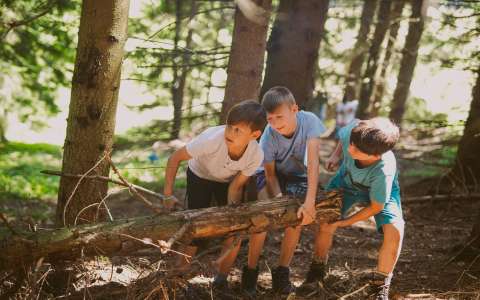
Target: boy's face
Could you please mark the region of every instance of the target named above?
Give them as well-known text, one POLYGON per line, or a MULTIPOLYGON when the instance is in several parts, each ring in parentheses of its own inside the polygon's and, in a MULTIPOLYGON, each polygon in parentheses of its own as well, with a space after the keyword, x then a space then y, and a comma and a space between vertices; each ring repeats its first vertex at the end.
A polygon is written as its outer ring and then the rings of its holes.
POLYGON ((226 125, 224 136, 225 137, 225 141, 228 147, 239 148, 246 147, 251 140, 255 140, 261 135, 261 131, 258 130, 252 131, 249 125, 245 123, 239 123, 232 125, 226 125))
POLYGON ((271 127, 278 132, 284 136, 290 137, 295 131, 297 123, 296 120, 296 114, 298 111, 298 107, 296 104, 292 105, 287 104, 283 104, 278 107, 272 112, 267 112, 267 120, 271 127))
POLYGON ((351 155, 353 159, 361 161, 375 160, 380 159, 381 156, 379 155, 373 155, 367 154, 358 149, 353 143, 351 143, 348 148, 348 151, 350 155, 351 155))

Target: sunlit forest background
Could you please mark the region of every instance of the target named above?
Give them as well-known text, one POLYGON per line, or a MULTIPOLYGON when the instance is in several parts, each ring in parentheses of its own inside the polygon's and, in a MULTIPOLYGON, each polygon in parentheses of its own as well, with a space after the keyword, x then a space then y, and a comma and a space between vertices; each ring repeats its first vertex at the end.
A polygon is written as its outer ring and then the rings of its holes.
MULTIPOLYGON (((405 246, 399 262, 393 291, 398 299, 479 299, 480 295, 480 138, 480 2, 458 0, 304 0, 303 5, 294 0, 253 1, 161 0, 121 0, 116 10, 124 8, 128 21, 118 85, 118 102, 106 102, 114 131, 110 137, 101 137, 107 148, 112 145, 112 160, 126 181, 158 192, 162 191, 165 165, 169 155, 207 127, 221 124, 229 107, 244 99, 260 100, 264 92, 274 85, 283 85, 292 90, 301 108, 319 115, 328 129, 322 142, 321 161, 325 160, 334 147, 333 133, 339 105, 357 99, 356 117, 388 116, 401 127, 401 139, 395 150, 399 164, 407 227, 405 246)), ((98 80, 89 75, 94 68, 102 68, 101 64, 76 65, 76 58, 89 60, 102 55, 95 52, 80 52, 82 30, 94 33, 95 17, 82 15, 82 7, 95 4, 85 0, 0 0, 0 209, 4 227, 52 228, 58 225, 58 208, 65 205, 64 195, 73 188, 45 170, 84 174, 104 151, 91 152, 86 144, 96 143, 95 138, 84 136, 77 154, 65 155, 69 141, 67 130, 85 112, 89 117, 98 113, 82 107, 89 103, 75 84, 98 80)), ((106 295, 95 296, 93 286, 102 286, 113 295, 127 295, 132 298, 163 297, 175 288, 157 272, 167 264, 165 259, 154 255, 147 258, 137 256, 128 261, 102 258, 100 262, 80 262, 77 271, 92 280, 89 284, 85 280, 65 292, 63 296, 80 297, 90 287, 94 298, 102 299, 106 295), (164 280, 166 289, 156 289, 159 280, 164 280)), ((332 277, 352 283, 331 287, 337 297, 356 291, 363 284, 354 274, 375 261, 373 251, 380 242, 368 223, 341 231, 333 258, 332 277), (351 245, 364 249, 358 258, 351 245)), ((13 299, 48 298, 59 297, 43 283, 50 266, 38 262, 22 276, 15 277, 16 272, 2 271, 1 291, 13 299)), ((109 183, 108 191, 113 219, 152 214, 125 189, 109 183)), ((309 230, 304 236, 293 263, 295 278, 300 283, 312 249, 312 234, 309 230)), ((193 276, 200 298, 207 294, 211 274, 203 268, 193 276)), ((264 254, 265 259, 278 255, 279 239, 271 238, 264 254)), ((178 198, 182 200, 185 184, 185 166, 181 167, 176 184, 178 198)), ((319 173, 324 184, 332 174, 322 167, 319 173)), ((262 295, 267 299, 269 278, 265 274, 262 295)), ((103 176, 117 176, 106 166, 103 176)), ((232 280, 239 281, 237 268, 232 280)), ((119 38, 112 33, 112 44, 119 38)), ((113 130, 94 127, 107 133, 113 130)))

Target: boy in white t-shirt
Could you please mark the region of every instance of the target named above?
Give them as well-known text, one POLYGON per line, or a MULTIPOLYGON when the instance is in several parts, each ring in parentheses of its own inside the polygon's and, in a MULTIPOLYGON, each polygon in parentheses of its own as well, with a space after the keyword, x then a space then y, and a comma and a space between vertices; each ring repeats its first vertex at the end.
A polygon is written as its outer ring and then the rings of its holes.
MULTIPOLYGON (((239 203, 242 199, 244 188, 248 180, 262 164, 264 153, 256 141, 260 136, 266 124, 266 112, 258 102, 251 100, 246 100, 232 107, 227 116, 226 125, 208 128, 184 147, 174 152, 169 158, 166 169, 165 178, 164 195, 172 197, 174 182, 180 162, 188 160, 186 196, 186 208, 195 209, 239 203)), ((214 285, 221 289, 227 286, 227 276, 229 268, 236 256, 240 246, 240 242, 219 265, 219 274, 215 277, 214 285)), ((181 250, 186 254, 193 256, 198 249, 199 241, 193 241, 195 243, 181 250)), ((228 238, 224 244, 224 251, 230 248, 234 238, 228 238)), ((182 256, 179 268, 185 268, 189 265, 182 256)))

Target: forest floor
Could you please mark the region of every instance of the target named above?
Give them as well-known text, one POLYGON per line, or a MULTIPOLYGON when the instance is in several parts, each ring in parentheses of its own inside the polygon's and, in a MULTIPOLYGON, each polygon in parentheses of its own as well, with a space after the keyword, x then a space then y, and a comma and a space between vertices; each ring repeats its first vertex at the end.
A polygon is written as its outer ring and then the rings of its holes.
MULTIPOLYGON (((449 143, 434 136, 422 139, 404 139, 397 152, 401 176, 404 215, 406 222, 405 236, 402 251, 394 275, 390 294, 392 299, 480 299, 480 251, 471 251, 469 255, 457 256, 467 241, 480 205, 479 199, 412 201, 408 197, 433 194, 442 187, 437 185, 439 175, 447 171, 453 156, 449 143)), ((212 263, 218 256, 220 240, 215 240, 193 266, 192 275, 185 279, 166 277, 177 256, 173 254, 161 255, 153 251, 149 256, 107 259, 103 258, 82 262, 76 265, 78 281, 61 299, 184 299, 187 283, 194 292, 196 299, 226 299, 212 294, 211 283, 214 275, 212 263)), ((382 242, 382 235, 376 232, 373 221, 359 223, 352 227, 339 229, 336 235, 329 262, 329 271, 322 294, 312 294, 308 299, 366 299, 368 288, 364 288, 368 281, 370 271, 375 268, 378 251, 382 242)), ((258 294, 258 299, 279 299, 278 295, 270 293, 271 281, 270 270, 276 266, 280 248, 282 232, 272 232, 268 236, 261 259, 258 294)), ((296 286, 300 285, 309 267, 313 246, 314 226, 308 226, 304 230, 291 265, 291 278, 296 286)), ((109 200, 108 205, 115 218, 138 216, 150 214, 149 210, 125 193, 109 200)), ((53 297, 47 290, 48 283, 44 285, 44 276, 49 267, 45 265, 37 269, 30 282, 36 283, 21 289, 15 299, 26 299, 29 294, 32 298, 45 299, 53 297)), ((247 248, 244 244, 229 278, 232 294, 240 294, 241 267, 246 264, 247 248)), ((325 139, 322 143, 321 157, 323 162, 334 148, 334 141, 325 139)), ((326 183, 331 174, 322 169, 321 182, 326 183)), ((179 189, 177 196, 182 199, 183 190, 179 189)), ((9 284, 8 279, 1 283, 4 287, 9 284)), ((307 299, 296 296, 288 299, 307 299)))

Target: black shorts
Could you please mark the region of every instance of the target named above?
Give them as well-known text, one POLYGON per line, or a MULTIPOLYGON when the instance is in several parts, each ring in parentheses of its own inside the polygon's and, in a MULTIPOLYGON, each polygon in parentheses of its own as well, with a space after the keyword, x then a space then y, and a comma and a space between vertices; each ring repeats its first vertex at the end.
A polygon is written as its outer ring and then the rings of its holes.
MULTIPOLYGON (((186 202, 187 209, 196 209, 227 205, 228 199, 228 192, 229 182, 225 183, 208 180, 200 177, 195 174, 187 167, 187 173, 186 202)), ((192 241, 191 245, 198 247, 202 250, 209 247, 208 239, 196 239, 192 241)))
POLYGON ((228 196, 228 192, 229 182, 225 182, 227 183, 213 181, 202 178, 193 173, 188 167, 187 170, 187 176, 186 199, 187 209, 193 209, 206 208, 216 206, 223 206, 227 205, 228 196))

